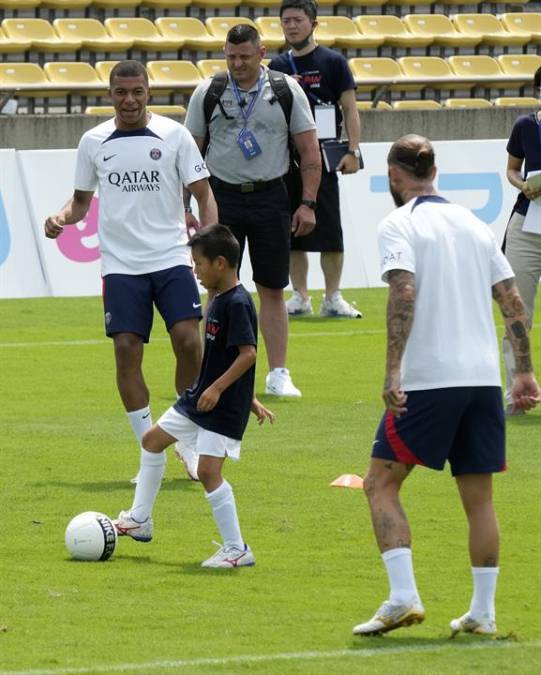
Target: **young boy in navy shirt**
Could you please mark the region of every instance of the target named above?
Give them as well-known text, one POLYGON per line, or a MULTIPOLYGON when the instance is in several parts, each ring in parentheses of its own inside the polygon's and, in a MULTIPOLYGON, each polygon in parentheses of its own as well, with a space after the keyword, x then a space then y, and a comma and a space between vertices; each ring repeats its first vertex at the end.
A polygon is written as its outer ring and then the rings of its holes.
POLYGON ((153 525, 151 514, 165 468, 165 448, 176 442, 189 452, 195 451, 199 457, 197 472, 212 510, 223 544, 215 554, 202 563, 202 567, 225 568, 255 565, 252 550, 242 539, 232 487, 222 476, 222 467, 226 457, 239 460, 241 441, 251 411, 256 415, 259 425, 267 419, 272 423, 275 416, 255 398, 254 391, 257 338, 257 314, 251 297, 238 280, 239 244, 226 225, 212 225, 200 229, 189 241, 197 277, 203 286, 215 294, 208 308, 206 323, 204 352, 200 375, 195 385, 184 392, 178 400, 142 438, 141 465, 132 508, 128 511, 121 511, 115 525, 119 535, 128 535, 137 541, 151 541, 153 525))

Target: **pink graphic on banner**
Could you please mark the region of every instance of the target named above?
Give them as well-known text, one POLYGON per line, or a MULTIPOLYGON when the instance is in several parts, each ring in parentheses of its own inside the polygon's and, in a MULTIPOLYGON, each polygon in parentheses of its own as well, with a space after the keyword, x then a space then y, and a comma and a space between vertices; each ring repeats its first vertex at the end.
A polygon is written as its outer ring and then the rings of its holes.
POLYGON ((89 247, 84 244, 83 240, 97 234, 98 224, 98 198, 93 197, 87 214, 81 222, 85 226, 81 228, 81 224, 74 226, 66 226, 63 233, 56 240, 58 247, 64 256, 73 261, 82 263, 93 262, 99 259, 100 255, 98 247, 89 247))

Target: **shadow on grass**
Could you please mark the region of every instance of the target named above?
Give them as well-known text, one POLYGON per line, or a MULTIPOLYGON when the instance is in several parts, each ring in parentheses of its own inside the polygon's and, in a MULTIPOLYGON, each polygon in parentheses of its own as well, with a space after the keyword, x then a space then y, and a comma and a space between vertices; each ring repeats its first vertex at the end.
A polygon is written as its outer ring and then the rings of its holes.
POLYGON ((404 647, 415 646, 421 652, 424 646, 428 652, 435 647, 448 647, 454 645, 458 648, 466 646, 474 647, 483 643, 492 642, 496 643, 515 642, 520 641, 515 633, 493 636, 484 636, 469 634, 460 634, 453 637, 450 632, 444 635, 432 638, 423 637, 407 636, 402 633, 396 633, 378 636, 352 636, 349 646, 352 652, 367 650, 374 651, 380 650, 385 651, 399 650, 404 647))
MULTIPOLYGON (((71 489, 75 489, 85 492, 109 492, 119 490, 125 490, 131 493, 134 489, 134 485, 127 480, 121 481, 83 482, 52 481, 38 482, 32 484, 34 488, 53 487, 71 489)), ((161 492, 168 491, 201 491, 198 483, 188 478, 177 478, 164 481, 160 489, 161 492)))
POLYGON ((541 425, 541 416, 534 414, 529 414, 512 416, 506 417, 506 425, 515 427, 530 426, 536 426, 541 425))

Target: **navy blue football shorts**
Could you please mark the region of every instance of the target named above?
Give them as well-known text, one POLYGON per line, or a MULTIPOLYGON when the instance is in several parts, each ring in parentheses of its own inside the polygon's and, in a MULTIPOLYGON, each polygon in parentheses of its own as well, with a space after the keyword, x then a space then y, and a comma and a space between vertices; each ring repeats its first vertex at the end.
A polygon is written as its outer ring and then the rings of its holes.
POLYGON ((117 333, 129 332, 141 336, 146 344, 149 340, 153 321, 153 308, 155 304, 169 331, 176 322, 194 318, 201 319, 202 315, 201 301, 192 268, 184 265, 174 267, 142 275, 110 274, 103 277, 103 298, 106 336, 111 337, 117 333))
POLYGON ((448 460, 453 476, 466 474, 495 473, 505 470, 505 426, 501 387, 479 387, 459 387, 407 392, 407 412, 396 418, 388 411, 384 414, 377 430, 371 457, 411 464, 416 464, 441 471, 448 460))

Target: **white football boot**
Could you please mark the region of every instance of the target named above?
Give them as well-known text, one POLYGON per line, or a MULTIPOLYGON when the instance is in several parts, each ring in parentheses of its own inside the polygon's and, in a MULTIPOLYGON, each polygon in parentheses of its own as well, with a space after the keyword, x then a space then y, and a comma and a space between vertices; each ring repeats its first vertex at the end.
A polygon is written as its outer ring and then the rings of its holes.
POLYGON ((353 635, 363 635, 368 636, 379 635, 402 627, 421 623, 425 617, 425 610, 421 603, 417 600, 409 604, 393 604, 389 601, 385 601, 369 621, 355 626, 353 630, 353 635))

